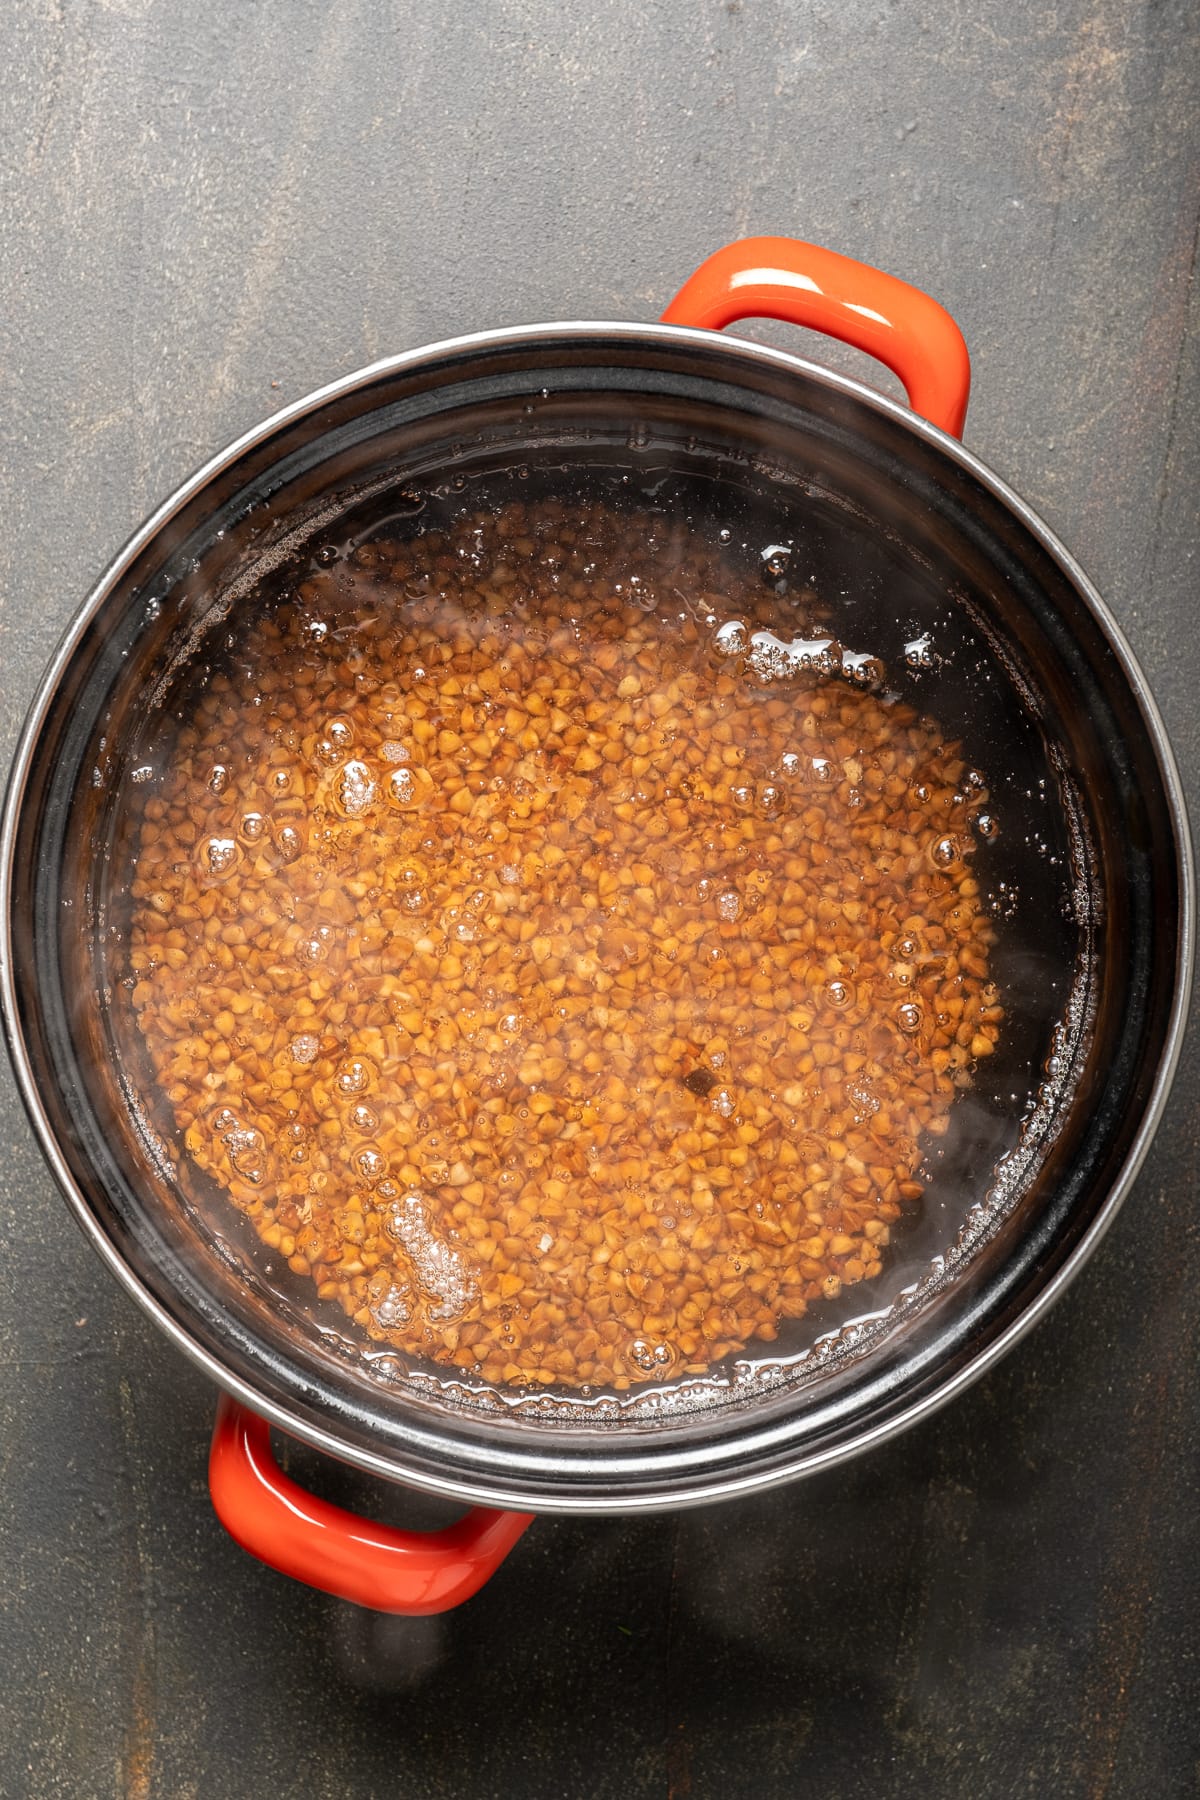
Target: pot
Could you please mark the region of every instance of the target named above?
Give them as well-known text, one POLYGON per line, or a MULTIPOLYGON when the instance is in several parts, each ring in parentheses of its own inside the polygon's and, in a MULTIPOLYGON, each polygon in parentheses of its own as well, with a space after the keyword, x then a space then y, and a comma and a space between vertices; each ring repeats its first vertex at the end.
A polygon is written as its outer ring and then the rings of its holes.
POLYGON ((1170 747, 1143 675, 1105 604, 1045 523, 959 442, 970 372, 959 329, 930 297, 861 264, 791 239, 752 239, 717 253, 690 279, 658 325, 566 323, 477 334, 388 359, 308 396, 231 445, 168 499, 127 544, 83 604, 41 683, 15 758, 2 827, 3 1013, 17 1080, 42 1147, 75 1215, 119 1281, 223 1391, 209 1472, 218 1515, 254 1555, 312 1584, 381 1610, 440 1611, 477 1589, 538 1511, 606 1512, 695 1505, 798 1477, 862 1451, 919 1419, 977 1378, 1044 1313, 1098 1242, 1137 1173, 1166 1100, 1185 1020, 1193 954, 1192 870, 1184 807, 1170 747), (980 860, 998 922, 997 977, 1007 992, 1010 1049, 976 1085, 971 1127, 932 1178, 923 1215, 887 1280, 771 1355, 738 1358, 703 1382, 575 1403, 443 1391, 421 1371, 368 1360, 282 1286, 251 1244, 205 1225, 187 1199, 122 1048, 119 905, 107 871, 121 825, 114 806, 144 719, 166 703, 170 673, 297 551, 371 513, 398 513, 451 470, 463 482, 523 459, 534 469, 567 464, 656 493, 666 472, 723 503, 788 508, 802 523, 817 582, 923 682, 922 699, 988 766, 1004 765, 1005 843, 980 860), (449 1532, 416 1535, 368 1525, 298 1489, 273 1462, 268 1424, 377 1475, 469 1503, 473 1509, 449 1532), (888 364, 906 385, 911 409, 793 355, 718 332, 751 315, 790 320, 847 340, 888 364))

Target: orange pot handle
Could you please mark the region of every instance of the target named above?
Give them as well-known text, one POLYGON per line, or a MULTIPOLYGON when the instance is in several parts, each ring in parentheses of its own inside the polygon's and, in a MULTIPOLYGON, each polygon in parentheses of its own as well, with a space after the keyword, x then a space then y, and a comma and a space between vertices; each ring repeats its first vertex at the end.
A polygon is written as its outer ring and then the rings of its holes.
POLYGON ((969 395, 970 362, 963 336, 953 318, 929 295, 903 281, 841 254, 798 240, 778 236, 743 239, 715 252, 691 276, 662 315, 663 322, 718 330, 746 317, 770 317, 811 328, 850 343, 888 365, 902 381, 913 410, 953 436, 961 436, 969 395))
POLYGON ((483 1586, 531 1522, 534 1515, 476 1507, 445 1529, 429 1532, 408 1532, 368 1522, 351 1512, 313 1496, 283 1473, 273 1456, 266 1421, 225 1394, 220 1399, 209 1461, 210 1493, 219 1520, 241 1546, 270 1567, 322 1591, 381 1612, 414 1615, 441 1613, 461 1604, 483 1586))

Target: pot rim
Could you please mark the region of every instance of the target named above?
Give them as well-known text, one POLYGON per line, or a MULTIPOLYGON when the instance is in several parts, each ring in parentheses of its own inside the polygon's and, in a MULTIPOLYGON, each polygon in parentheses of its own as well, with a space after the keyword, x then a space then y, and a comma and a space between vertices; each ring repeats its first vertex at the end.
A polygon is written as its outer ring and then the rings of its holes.
POLYGON ((332 1457, 387 1480, 464 1502, 561 1514, 608 1514, 672 1510, 740 1496, 806 1476, 872 1448, 941 1408, 985 1373, 1040 1320, 1082 1268, 1110 1226, 1145 1160, 1167 1100, 1181 1051, 1190 1003, 1195 953, 1195 879, 1191 840, 1183 790, 1169 738, 1143 671, 1113 614, 1076 559, 1046 523, 1014 490, 956 438, 870 385, 783 350, 726 332, 664 324, 586 320, 549 322, 462 334, 373 362, 310 392, 264 419, 206 461, 159 505, 119 549, 75 613, 45 670, 25 719, 11 765, 0 830, 0 1011, 19 1092, 50 1170, 85 1233, 117 1280, 180 1351, 217 1384, 281 1430, 332 1457), (11 921, 13 859, 18 824, 32 755, 53 696, 89 624, 130 566, 178 512, 247 452, 321 407, 381 379, 484 351, 540 344, 550 335, 577 341, 597 335, 642 346, 655 342, 710 348, 715 334, 734 360, 798 374, 884 414, 958 464, 1009 510, 1062 571, 1099 624, 1137 701, 1155 754, 1174 831, 1179 874, 1179 941, 1174 992, 1149 1098, 1124 1163, 1086 1232, 1051 1278, 1010 1324, 904 1409, 824 1450, 808 1450, 777 1466, 698 1484, 676 1494, 660 1491, 620 1498, 564 1493, 548 1501, 498 1480, 454 1479, 406 1469, 290 1412, 232 1373, 163 1308, 103 1231, 67 1166, 38 1093, 20 1027, 14 978, 11 921))

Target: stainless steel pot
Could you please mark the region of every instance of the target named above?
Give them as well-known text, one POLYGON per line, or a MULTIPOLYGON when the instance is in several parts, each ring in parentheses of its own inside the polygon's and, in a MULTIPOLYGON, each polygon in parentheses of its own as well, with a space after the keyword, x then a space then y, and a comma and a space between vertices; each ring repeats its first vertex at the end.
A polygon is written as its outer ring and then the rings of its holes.
POLYGON ((1101 1237, 1140 1167, 1167 1095, 1185 1018, 1193 956, 1192 869, 1183 800, 1169 745, 1146 683, 1116 623, 1076 562, 1018 496, 957 442, 969 377, 958 329, 931 300, 898 282, 811 246, 769 238, 720 251, 686 286, 662 324, 557 323, 461 338, 377 363, 291 406, 211 460, 145 523, 86 598, 36 695, 12 770, 0 845, 0 968, 6 1029, 22 1096, 56 1178, 100 1255, 166 1334, 229 1395, 214 1446, 214 1495, 226 1523, 257 1554, 315 1583, 394 1610, 436 1610, 477 1587, 536 1510, 593 1512, 678 1507, 789 1480, 866 1449, 942 1404, 994 1362, 1052 1303, 1101 1237), (978 1131, 939 1177, 908 1263, 867 1315, 830 1321, 791 1356, 729 1367, 701 1396, 643 1395, 630 1407, 476 1404, 365 1360, 273 1280, 249 1246, 205 1227, 182 1196, 128 1073, 110 961, 120 917, 106 871, 116 832, 112 798, 141 721, 169 689, 164 675, 301 546, 454 470, 464 479, 519 462, 615 472, 649 490, 670 469, 700 490, 801 510, 820 585, 892 642, 929 627, 947 649, 945 676, 928 676, 922 702, 1007 768, 1008 841, 990 871, 997 890, 1022 896, 997 953, 1011 983, 1014 1052, 979 1095, 978 1131), (263 1420, 374 1473, 482 1507, 445 1539, 415 1540, 356 1522, 301 1494, 273 1467, 263 1420), (786 353, 706 329, 765 312, 831 331, 879 355, 903 376, 917 411, 786 353))

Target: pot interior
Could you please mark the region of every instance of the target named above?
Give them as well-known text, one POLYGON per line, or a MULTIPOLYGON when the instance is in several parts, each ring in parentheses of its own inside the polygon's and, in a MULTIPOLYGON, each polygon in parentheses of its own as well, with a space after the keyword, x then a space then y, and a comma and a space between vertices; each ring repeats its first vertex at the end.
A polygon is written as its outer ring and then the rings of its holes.
POLYGON ((40 719, 15 829, 9 909, 18 1034, 65 1177, 143 1297, 210 1366, 294 1428, 358 1461, 425 1485, 545 1507, 671 1504, 803 1469, 852 1448, 957 1381, 1058 1278, 1120 1187, 1159 1087, 1182 954, 1180 841, 1141 684, 1064 563, 988 479, 890 406, 790 360, 692 334, 551 330, 421 356, 358 379, 263 433, 190 492, 99 590, 40 719), (190 1159, 147 1066, 130 1001, 128 876, 136 812, 133 782, 153 770, 187 691, 226 664, 243 618, 280 602, 333 555, 451 527, 468 510, 494 511, 515 498, 638 510, 717 542, 759 580, 771 548, 788 552, 766 570, 781 626, 818 606, 851 671, 868 657, 875 682, 936 719, 968 764, 985 771, 999 835, 977 843, 973 867, 996 933, 990 971, 1006 1010, 1000 1045, 954 1102, 947 1134, 922 1146, 924 1195, 895 1232, 881 1270, 699 1376, 596 1391, 506 1390, 370 1343, 273 1253, 190 1159))

